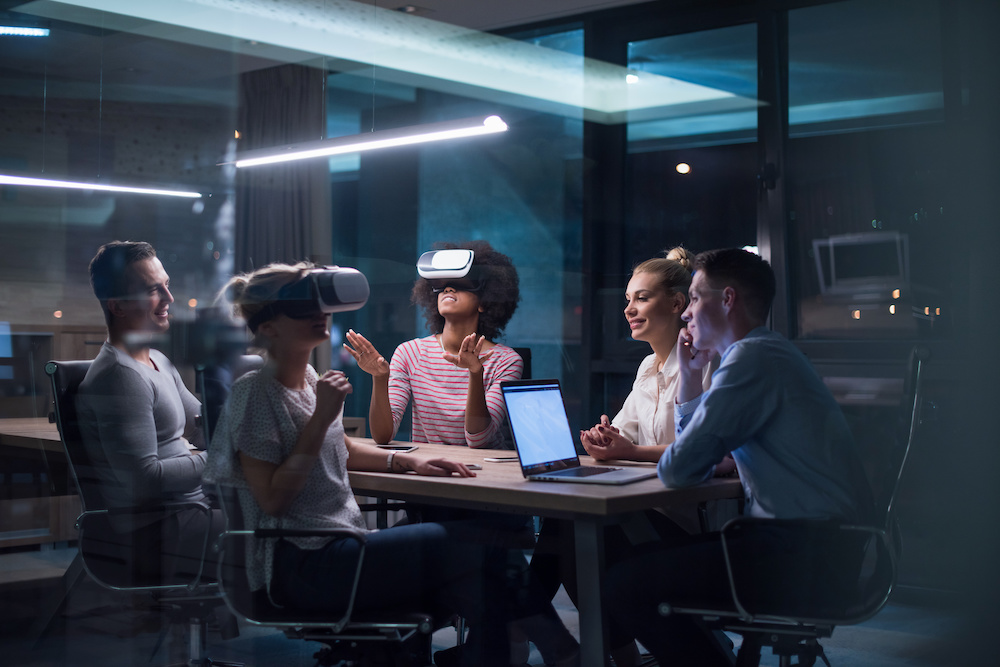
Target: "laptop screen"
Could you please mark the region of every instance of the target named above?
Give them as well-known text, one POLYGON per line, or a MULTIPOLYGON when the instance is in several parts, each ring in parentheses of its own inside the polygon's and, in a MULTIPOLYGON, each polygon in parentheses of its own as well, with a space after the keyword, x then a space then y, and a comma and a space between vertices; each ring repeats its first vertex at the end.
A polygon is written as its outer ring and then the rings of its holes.
POLYGON ((501 383, 501 387, 522 469, 528 474, 574 466, 579 464, 574 438, 569 423, 558 380, 525 380, 501 383))

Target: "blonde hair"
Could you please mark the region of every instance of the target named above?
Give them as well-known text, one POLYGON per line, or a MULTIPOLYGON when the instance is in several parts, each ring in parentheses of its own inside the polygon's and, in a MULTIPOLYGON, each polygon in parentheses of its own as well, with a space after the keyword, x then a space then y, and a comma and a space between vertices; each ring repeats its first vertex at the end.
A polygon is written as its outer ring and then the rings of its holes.
POLYGON ((692 280, 692 274, 694 255, 682 246, 678 246, 664 252, 664 257, 653 258, 640 263, 633 268, 632 274, 645 273, 652 275, 656 278, 656 284, 669 294, 680 293, 686 297, 692 280))
MULTIPOLYGON (((277 300, 278 293, 282 287, 299 279, 305 271, 315 267, 312 262, 299 262, 295 264, 272 263, 254 271, 235 276, 229 280, 220 292, 217 301, 226 300, 231 306, 231 314, 248 322, 256 315, 277 300)), ((260 333, 254 333, 254 347, 266 348, 267 341, 260 333)))

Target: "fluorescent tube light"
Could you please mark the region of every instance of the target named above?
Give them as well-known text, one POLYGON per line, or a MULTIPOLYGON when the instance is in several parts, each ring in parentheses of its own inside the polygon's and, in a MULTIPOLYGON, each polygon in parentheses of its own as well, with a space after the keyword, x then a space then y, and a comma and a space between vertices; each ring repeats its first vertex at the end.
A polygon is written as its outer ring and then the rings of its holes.
POLYGON ((101 191, 169 196, 189 198, 201 198, 201 193, 175 190, 168 190, 120 186, 81 182, 31 178, 0 174, 0 185, 12 185, 101 191))
POLYGON ((290 145, 278 148, 249 151, 237 157, 235 167, 242 168, 263 165, 392 147, 411 145, 436 141, 504 132, 509 128, 499 116, 493 115, 485 118, 481 117, 386 130, 357 135, 327 139, 290 145))
POLYGON ((46 28, 37 28, 13 26, 0 26, 0 36, 44 37, 50 35, 50 30, 46 28))

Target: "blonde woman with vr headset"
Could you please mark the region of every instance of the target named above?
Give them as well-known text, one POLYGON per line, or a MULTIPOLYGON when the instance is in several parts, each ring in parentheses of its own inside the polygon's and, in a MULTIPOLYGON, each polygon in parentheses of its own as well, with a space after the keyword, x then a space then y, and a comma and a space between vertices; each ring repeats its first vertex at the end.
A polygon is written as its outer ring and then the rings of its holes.
MULTIPOLYGON (((442 458, 427 459, 416 454, 391 452, 353 441, 343 433, 342 408, 353 388, 341 370, 318 374, 308 361, 313 350, 330 339, 329 312, 359 308, 367 297, 367 281, 340 307, 325 303, 322 270, 302 262, 296 265, 274 264, 232 279, 224 291, 236 314, 247 322, 257 345, 266 351, 266 366, 237 379, 216 430, 204 475, 206 480, 235 487, 248 528, 324 529, 344 528, 367 533, 367 546, 357 591, 356 610, 401 609, 433 609, 463 615, 477 628, 462 656, 464 665, 508 665, 507 621, 528 616, 549 619, 548 627, 562 634, 565 651, 572 654, 576 645, 546 600, 494 604, 511 593, 488 536, 484 539, 483 528, 465 523, 424 523, 373 531, 366 529, 348 479, 348 470, 468 477, 476 476, 465 465, 442 458)), ((347 538, 299 537, 264 541, 247 553, 247 572, 251 590, 264 590, 274 603, 306 611, 341 612, 349 590, 343 574, 357 563, 357 543, 347 538)), ((339 300, 341 290, 332 289, 334 302, 339 300)))

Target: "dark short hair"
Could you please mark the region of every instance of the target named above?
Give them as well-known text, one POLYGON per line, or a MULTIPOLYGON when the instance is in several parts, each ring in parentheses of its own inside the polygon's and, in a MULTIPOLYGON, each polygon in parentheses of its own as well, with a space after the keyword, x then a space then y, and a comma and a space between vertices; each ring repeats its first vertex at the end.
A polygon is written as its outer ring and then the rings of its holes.
MULTIPOLYGON (((495 341, 513 316, 520 299, 518 274, 510 258, 496 250, 487 241, 471 241, 459 243, 435 243, 435 249, 470 249, 474 251, 473 267, 479 270, 484 282, 482 290, 477 293, 482 309, 479 318, 478 334, 491 341, 495 341)), ((438 334, 443 332, 444 318, 437 310, 437 297, 427 279, 419 278, 414 284, 411 294, 411 301, 423 309, 426 323, 431 333, 438 334)))
POLYGON ((101 246, 89 264, 89 269, 92 288, 104 311, 107 324, 111 325, 111 316, 106 304, 109 299, 128 297, 129 287, 126 269, 130 264, 157 256, 156 251, 148 242, 114 241, 101 246))
POLYGON ((776 290, 776 282, 774 273, 768 262, 756 254, 739 248, 726 248, 707 251, 696 255, 694 262, 694 270, 704 272, 706 279, 713 288, 721 289, 728 286, 735 287, 746 303, 748 314, 763 324, 767 319, 776 290))

